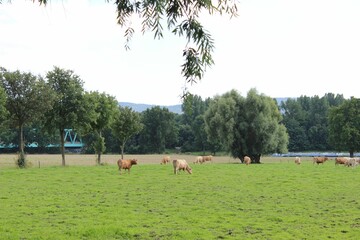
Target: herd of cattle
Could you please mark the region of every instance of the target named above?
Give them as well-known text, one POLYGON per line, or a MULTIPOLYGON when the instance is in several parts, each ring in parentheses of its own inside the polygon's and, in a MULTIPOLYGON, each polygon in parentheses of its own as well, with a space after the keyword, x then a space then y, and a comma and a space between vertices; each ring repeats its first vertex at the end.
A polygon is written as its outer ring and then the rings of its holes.
MULTIPOLYGON (((174 159, 172 161, 174 172, 174 174, 178 174, 180 170, 185 171, 192 175, 192 169, 189 165, 185 159, 174 159)), ((360 158, 340 157, 335 157, 335 165, 342 165, 350 167, 355 167, 360 165, 360 158)), ((120 172, 121 173, 122 168, 126 173, 126 169, 130 174, 130 170, 133 165, 137 165, 137 159, 118 159, 117 164, 120 172)), ((212 163, 213 155, 209 155, 207 156, 197 156, 195 159, 194 164, 202 164, 208 162, 212 163)), ((330 158, 326 157, 313 157, 313 164, 324 164, 330 158)), ((164 164, 165 165, 171 162, 171 156, 164 156, 161 160, 160 164, 164 164)), ((244 158, 244 164, 249 165, 251 161, 250 157, 246 156, 244 158)), ((300 165, 301 163, 301 157, 295 157, 295 164, 300 165)))
MULTIPOLYGON (((192 174, 192 170, 191 168, 185 159, 175 159, 172 161, 174 170, 174 174, 178 174, 180 170, 185 171, 186 171, 190 174, 192 174)), ((127 170, 129 174, 131 169, 132 165, 137 165, 137 159, 119 159, 117 162, 118 167, 121 175, 121 173, 122 168, 125 172, 126 172, 127 170)), ((202 164, 206 162, 212 162, 213 155, 209 155, 207 156, 198 156, 193 163, 198 164, 196 163, 202 164)), ((171 158, 170 156, 166 156, 161 160, 160 164, 167 164, 171 162, 171 158)))
MULTIPOLYGON (((335 165, 343 165, 349 167, 355 167, 359 165, 360 163, 360 158, 341 157, 337 157, 333 160, 335 160, 335 165)), ((318 164, 316 165, 323 164, 330 159, 327 157, 313 157, 313 164, 316 164, 314 163, 318 164)), ((295 157, 295 164, 301 165, 301 161, 300 157, 295 157)))

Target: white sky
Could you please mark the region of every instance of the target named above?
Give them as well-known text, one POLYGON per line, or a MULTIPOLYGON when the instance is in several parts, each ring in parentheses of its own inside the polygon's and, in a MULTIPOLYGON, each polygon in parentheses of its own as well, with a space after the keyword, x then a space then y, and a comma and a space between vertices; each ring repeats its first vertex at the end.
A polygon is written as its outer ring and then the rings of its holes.
MULTIPOLYGON (((202 23, 211 33, 215 41, 214 66, 207 70, 202 81, 194 85, 188 85, 190 92, 199 95, 204 99, 236 89, 245 97, 250 88, 256 88, 259 92, 271 97, 322 96, 326 93, 342 94, 347 98, 351 96, 360 97, 360 92, 357 88, 360 76, 360 1, 356 0, 241 0, 239 4, 239 17, 230 20, 227 15, 222 16, 202 17, 202 23)), ((11 4, 4 0, 0 7, 0 65, 10 70, 30 71, 44 76, 56 66, 72 70, 83 79, 85 90, 104 92, 116 97, 117 101, 163 105, 181 104, 180 96, 186 79, 181 76, 182 52, 185 46, 185 40, 166 32, 163 40, 154 40, 153 33, 142 35, 134 19, 135 34, 130 44, 131 50, 127 52, 124 47, 124 30, 116 22, 116 5, 99 0, 90 1, 86 0, 53 0, 45 7, 27 0, 13 0, 11 4)))

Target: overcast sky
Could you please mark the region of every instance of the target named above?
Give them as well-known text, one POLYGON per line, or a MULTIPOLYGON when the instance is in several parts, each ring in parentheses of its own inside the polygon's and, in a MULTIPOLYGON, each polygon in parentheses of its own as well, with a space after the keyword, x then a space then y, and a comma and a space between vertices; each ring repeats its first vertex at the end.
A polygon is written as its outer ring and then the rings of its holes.
MULTIPOLYGON (((238 6, 239 16, 230 20, 228 16, 204 16, 201 20, 206 29, 210 31, 215 41, 214 66, 207 70, 202 81, 189 87, 190 92, 199 95, 204 99, 236 89, 245 97, 250 88, 256 88, 258 92, 273 97, 322 96, 326 93, 342 94, 347 98, 351 96, 360 97, 360 92, 357 88, 360 78, 360 0, 241 0, 238 6)), ((11 4, 5 0, 0 6, 0 65, 11 71, 20 70, 43 76, 55 66, 72 70, 84 81, 85 90, 104 92, 116 97, 117 101, 163 105, 181 104, 180 96, 186 80, 181 76, 182 52, 186 44, 185 40, 166 32, 163 40, 154 40, 152 33, 142 35, 135 18, 133 22, 136 32, 130 44, 131 50, 127 52, 124 47, 124 30, 116 22, 116 11, 115 5, 99 0, 53 0, 45 7, 27 0, 13 0, 11 4)))

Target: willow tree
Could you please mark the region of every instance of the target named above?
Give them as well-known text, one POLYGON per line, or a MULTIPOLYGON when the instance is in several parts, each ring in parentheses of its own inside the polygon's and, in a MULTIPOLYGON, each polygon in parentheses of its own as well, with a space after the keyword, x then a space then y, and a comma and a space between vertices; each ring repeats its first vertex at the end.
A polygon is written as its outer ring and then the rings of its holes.
POLYGON ((233 90, 215 98, 210 104, 208 109, 205 113, 205 118, 206 128, 209 137, 217 139, 223 143, 232 157, 239 158, 242 162, 245 156, 249 156, 254 163, 260 163, 261 154, 280 153, 287 152, 288 137, 285 126, 281 122, 282 118, 276 103, 273 99, 262 94, 258 94, 255 89, 251 89, 248 93, 246 98, 241 96, 237 91, 233 90))
POLYGON ((0 71, 0 80, 7 96, 6 107, 10 115, 10 121, 18 130, 18 138, 19 157, 17 163, 19 167, 26 167, 26 161, 24 153, 24 149, 25 143, 23 134, 25 126, 36 120, 39 120, 47 110, 51 109, 54 98, 54 93, 47 85, 43 78, 36 76, 29 72, 21 72, 18 70, 13 72, 5 71, 0 71))

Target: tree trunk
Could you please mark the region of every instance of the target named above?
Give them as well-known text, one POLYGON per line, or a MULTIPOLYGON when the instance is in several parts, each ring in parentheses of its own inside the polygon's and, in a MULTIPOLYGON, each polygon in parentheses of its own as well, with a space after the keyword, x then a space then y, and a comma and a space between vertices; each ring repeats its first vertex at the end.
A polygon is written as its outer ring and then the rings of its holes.
POLYGON ((21 168, 25 168, 26 166, 26 161, 24 151, 24 146, 23 129, 23 124, 19 124, 19 154, 17 162, 17 165, 21 168))
POLYGON ((102 153, 98 152, 97 157, 97 164, 100 165, 101 163, 101 154, 102 153))
POLYGON ((23 124, 20 124, 19 127, 19 153, 23 155, 24 153, 24 145, 23 130, 23 124))
POLYGON ((351 158, 355 157, 354 156, 354 151, 352 150, 349 151, 350 157, 351 158))
POLYGON ((123 144, 120 146, 121 150, 121 159, 125 159, 123 157, 124 153, 124 150, 125 144, 123 144))
POLYGON ((125 159, 123 158, 125 145, 127 140, 126 139, 125 137, 122 142, 121 140, 121 144, 122 143, 120 147, 121 149, 121 159, 125 159))
POLYGON ((251 158, 251 163, 262 163, 260 162, 261 154, 253 154, 249 157, 251 158))
POLYGON ((60 149, 62 157, 62 166, 65 166, 65 148, 64 143, 65 145, 64 133, 64 129, 59 129, 60 131, 60 149))
POLYGON ((101 164, 101 160, 102 146, 102 134, 100 130, 99 132, 99 140, 98 138, 99 144, 98 142, 99 146, 98 144, 99 147, 97 157, 97 164, 99 165, 101 164))

